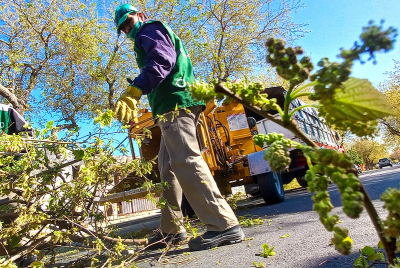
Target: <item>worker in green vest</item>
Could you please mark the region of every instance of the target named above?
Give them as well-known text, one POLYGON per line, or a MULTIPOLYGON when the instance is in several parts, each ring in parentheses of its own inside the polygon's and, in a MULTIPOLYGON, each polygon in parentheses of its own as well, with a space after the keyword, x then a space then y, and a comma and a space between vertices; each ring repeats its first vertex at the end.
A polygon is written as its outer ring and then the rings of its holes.
POLYGON ((167 201, 166 207, 161 210, 161 232, 148 239, 149 249, 163 248, 170 242, 175 244, 187 238, 182 224, 183 218, 181 208, 182 194, 183 192, 198 217, 207 227, 207 232, 189 241, 189 249, 194 250, 203 250, 222 245, 241 242, 244 238, 244 234, 233 211, 222 196, 205 161, 202 157, 196 136, 196 127, 200 114, 204 109, 204 103, 194 101, 187 89, 189 84, 195 80, 190 58, 182 42, 169 26, 159 21, 147 19, 145 14, 129 4, 125 4, 118 7, 115 12, 115 24, 118 34, 122 31, 133 42, 136 61, 141 73, 133 80, 117 102, 115 113, 122 123, 136 120, 137 112, 136 106, 142 94, 147 95, 155 122, 161 128, 162 134, 158 162, 161 180, 166 182, 171 186, 163 191, 163 196, 167 201), (180 110, 179 115, 172 120, 172 113, 177 106, 180 110), (160 115, 164 116, 167 120, 156 120, 160 115))

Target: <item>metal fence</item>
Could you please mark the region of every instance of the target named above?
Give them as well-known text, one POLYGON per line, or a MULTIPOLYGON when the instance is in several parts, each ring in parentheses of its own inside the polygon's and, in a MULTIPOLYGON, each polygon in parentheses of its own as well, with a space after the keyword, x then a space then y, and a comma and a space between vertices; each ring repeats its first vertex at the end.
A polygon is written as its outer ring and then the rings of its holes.
MULTIPOLYGON (((121 202, 121 207, 120 211, 118 215, 123 215, 136 213, 141 212, 149 211, 157 209, 156 204, 150 200, 149 200, 145 198, 141 198, 139 199, 134 199, 128 202, 124 201, 121 202)), ((155 198, 157 202, 159 201, 159 197, 155 197, 155 198)))

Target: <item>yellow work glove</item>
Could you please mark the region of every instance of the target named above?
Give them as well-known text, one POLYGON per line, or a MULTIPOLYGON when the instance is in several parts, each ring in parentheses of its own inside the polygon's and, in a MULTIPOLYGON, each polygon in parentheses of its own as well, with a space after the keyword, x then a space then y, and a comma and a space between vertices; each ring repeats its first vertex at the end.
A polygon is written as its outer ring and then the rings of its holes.
POLYGON ((129 85, 125 92, 126 93, 130 95, 130 97, 131 97, 138 101, 140 100, 138 99, 140 99, 142 95, 142 91, 140 89, 133 85, 129 85))
POLYGON ((119 121, 124 124, 128 124, 130 121, 134 121, 136 124, 138 121, 138 110, 137 106, 139 102, 139 100, 142 94, 141 90, 134 86, 129 86, 125 92, 121 95, 116 104, 115 113, 116 116, 119 121))

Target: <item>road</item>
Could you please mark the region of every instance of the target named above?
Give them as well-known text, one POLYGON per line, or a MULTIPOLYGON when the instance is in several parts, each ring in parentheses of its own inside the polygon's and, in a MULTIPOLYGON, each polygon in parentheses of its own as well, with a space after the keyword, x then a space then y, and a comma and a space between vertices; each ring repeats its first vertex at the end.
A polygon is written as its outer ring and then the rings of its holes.
MULTIPOLYGON (((250 208, 239 211, 238 215, 250 215, 271 220, 270 225, 266 222, 262 225, 244 228, 246 238, 255 238, 239 244, 221 247, 217 249, 195 252, 190 252, 186 245, 180 249, 172 250, 163 259, 171 264, 161 264, 157 262, 161 254, 160 250, 151 252, 143 260, 138 263, 138 267, 176 267, 178 263, 180 267, 194 267, 198 268, 221 267, 254 267, 253 262, 263 263, 265 267, 294 268, 334 268, 353 267, 354 260, 359 256, 359 251, 366 245, 375 247, 379 241, 370 219, 364 210, 359 219, 353 220, 349 218, 342 212, 340 198, 336 185, 331 185, 328 190, 331 196, 332 202, 335 207, 332 213, 338 214, 343 222, 339 225, 350 230, 350 236, 354 241, 352 252, 349 256, 344 256, 337 252, 330 243, 333 233, 327 232, 319 221, 317 213, 312 210, 311 195, 304 189, 286 192, 286 199, 283 203, 267 206, 259 198, 243 204, 250 208), (274 246, 276 255, 270 258, 258 256, 264 243, 274 246), (286 234, 290 235, 286 238, 280 238, 286 234)), ((383 208, 383 202, 379 199, 381 194, 389 187, 399 187, 400 179, 400 166, 395 166, 363 173, 360 178, 382 218, 386 218, 386 213, 383 208)), ((154 218, 146 223, 153 226, 158 220, 154 218)), ((375 265, 376 268, 387 267, 383 265, 375 265)))

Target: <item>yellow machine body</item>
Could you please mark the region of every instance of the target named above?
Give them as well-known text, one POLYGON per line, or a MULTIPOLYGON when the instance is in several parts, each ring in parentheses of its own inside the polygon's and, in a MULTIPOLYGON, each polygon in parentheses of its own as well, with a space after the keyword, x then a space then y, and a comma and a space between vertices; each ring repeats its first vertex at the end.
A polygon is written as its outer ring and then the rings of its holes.
MULTIPOLYGON (((250 176, 246 155, 262 150, 262 148, 255 145, 253 141, 251 131, 257 131, 256 127, 250 129, 248 125, 247 120, 243 106, 239 102, 233 101, 216 108, 216 101, 208 103, 205 110, 200 116, 197 128, 197 135, 199 147, 203 157, 215 178, 222 193, 227 194, 231 192, 231 186, 238 186, 253 182, 250 176)), ((161 139, 161 132, 158 126, 154 124, 150 112, 146 109, 142 111, 137 124, 133 125, 129 130, 129 137, 132 153, 134 158, 134 149, 132 140, 140 138, 141 142, 140 153, 141 157, 147 160, 150 160, 157 156, 161 139), (151 132, 151 139, 147 138, 143 139, 143 135, 146 136, 145 128, 151 132)), ((159 179, 158 168, 154 166, 152 171, 156 174, 151 179, 158 183, 159 179)))
POLYGON ((224 104, 223 106, 219 107, 215 110, 213 114, 216 120, 217 120, 228 129, 229 137, 226 137, 226 133, 222 129, 218 129, 219 132, 222 138, 225 143, 229 140, 231 148, 227 148, 227 155, 230 156, 246 155, 262 150, 262 148, 257 146, 254 144, 251 132, 247 122, 247 119, 243 105, 235 101, 233 101, 228 104, 224 104))

